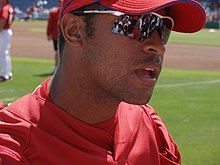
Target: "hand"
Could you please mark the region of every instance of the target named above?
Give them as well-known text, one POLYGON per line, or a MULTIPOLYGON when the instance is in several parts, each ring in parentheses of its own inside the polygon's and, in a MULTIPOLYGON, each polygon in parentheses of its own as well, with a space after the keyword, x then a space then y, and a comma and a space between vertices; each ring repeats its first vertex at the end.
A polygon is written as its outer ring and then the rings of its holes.
POLYGON ((49 42, 52 38, 52 36, 50 35, 48 36, 47 37, 47 38, 49 42))

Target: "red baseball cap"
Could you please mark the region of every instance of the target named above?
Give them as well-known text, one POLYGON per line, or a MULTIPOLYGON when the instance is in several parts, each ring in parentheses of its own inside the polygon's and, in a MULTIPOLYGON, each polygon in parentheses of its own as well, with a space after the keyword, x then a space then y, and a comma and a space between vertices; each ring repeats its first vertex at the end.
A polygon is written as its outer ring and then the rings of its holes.
POLYGON ((195 32, 201 30, 204 26, 206 22, 206 14, 204 9, 200 3, 194 0, 64 0, 63 3, 60 16, 62 19, 62 16, 71 11, 76 10, 87 5, 97 2, 106 7, 114 10, 129 14, 141 14, 145 13, 154 12, 163 8, 169 7, 168 17, 169 15, 174 21, 174 26, 173 30, 179 32, 190 33, 195 32))

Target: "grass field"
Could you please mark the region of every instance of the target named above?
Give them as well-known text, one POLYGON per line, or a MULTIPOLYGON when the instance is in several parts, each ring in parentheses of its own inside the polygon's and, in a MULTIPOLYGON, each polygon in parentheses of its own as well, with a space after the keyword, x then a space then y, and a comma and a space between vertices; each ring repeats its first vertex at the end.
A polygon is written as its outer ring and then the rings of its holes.
POLYGON ((159 112, 179 146, 182 153, 183 161, 183 165, 218 165, 220 161, 219 153, 220 155, 220 115, 219 110, 220 104, 219 100, 220 86, 220 73, 216 72, 188 71, 169 69, 165 69, 160 78, 153 96, 151 103, 155 109, 159 112))
POLYGON ((0 84, 0 101, 4 101, 4 102, 8 103, 29 92, 33 91, 33 89, 39 85, 42 81, 48 77, 49 73, 51 73, 53 69, 53 61, 51 60, 28 59, 26 59, 28 58, 13 58, 13 71, 14 77, 13 81, 4 82, 0 84))
MULTIPOLYGON (((219 100, 220 86, 220 73, 216 72, 193 71, 189 71, 169 69, 164 69, 155 90, 151 103, 161 116, 167 125, 174 138, 178 144, 182 154, 183 160, 183 165, 217 165, 220 161, 220 143, 219 139, 220 135, 220 115, 219 110, 220 104, 219 100)), ((49 60, 30 59, 22 58, 13 58, 14 80, 0 84, 0 100, 8 103, 29 92, 32 92, 35 87, 42 81, 48 77, 48 73, 52 72, 53 66, 53 61, 49 60)))
POLYGON ((193 44, 203 45, 216 46, 220 46, 220 30, 208 29, 203 29, 203 30, 196 33, 190 34, 180 33, 172 32, 171 35, 169 42, 172 43, 176 43, 193 44))

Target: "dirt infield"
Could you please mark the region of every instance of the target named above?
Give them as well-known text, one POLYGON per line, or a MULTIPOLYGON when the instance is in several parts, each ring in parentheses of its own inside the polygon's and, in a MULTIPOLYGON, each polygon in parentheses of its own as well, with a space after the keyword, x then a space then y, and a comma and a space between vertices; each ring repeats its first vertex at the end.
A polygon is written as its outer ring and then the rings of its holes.
MULTIPOLYGON (((220 71, 220 47, 195 45, 175 44, 167 44, 167 51, 165 55, 165 59, 164 66, 170 68, 190 69, 203 70, 220 71)), ((12 56, 19 56, 26 57, 41 58, 54 59, 54 53, 52 47, 52 42, 47 41, 45 32, 46 26, 46 22, 41 23, 37 22, 15 22, 13 28, 14 34, 12 42, 12 47, 11 52, 12 56)))

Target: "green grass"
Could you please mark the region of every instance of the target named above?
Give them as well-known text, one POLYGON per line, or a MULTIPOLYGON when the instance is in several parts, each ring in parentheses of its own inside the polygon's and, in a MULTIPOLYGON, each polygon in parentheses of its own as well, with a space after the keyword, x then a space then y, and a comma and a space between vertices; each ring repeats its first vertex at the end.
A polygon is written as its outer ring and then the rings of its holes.
MULTIPOLYGON (((159 80, 152 99, 151 103, 163 119, 170 131, 173 137, 178 144, 182 154, 183 165, 217 165, 220 161, 220 116, 220 103, 219 99, 220 89, 220 73, 216 72, 182 70, 166 69, 165 67, 159 80)), ((14 80, 3 83, 0 84, 0 99, 7 103, 10 102, 27 93, 32 92, 35 87, 39 85, 39 83, 48 77, 47 74, 51 72, 53 68, 53 61, 49 60, 30 59, 22 58, 13 58, 14 80)))
POLYGON ((45 33, 46 31, 46 29, 44 28, 32 28, 28 29, 30 32, 41 33, 45 33))
POLYGON ((13 58, 12 60, 13 66, 13 70, 14 76, 13 81, 11 81, 0 83, 0 101, 4 101, 4 102, 8 103, 25 94, 29 92, 32 92, 34 88, 38 86, 40 82, 47 78, 49 73, 53 70, 53 61, 51 60, 28 59, 26 59, 28 58, 13 58))
POLYGON ((190 71, 169 69, 165 69, 162 73, 154 93, 151 103, 153 106, 162 117, 180 148, 183 159, 183 165, 215 165, 219 164, 220 158, 219 156, 220 152, 220 111, 220 103, 219 99, 220 89, 220 73, 216 72, 190 71))
POLYGON ((220 46, 220 30, 216 30, 215 32, 210 32, 210 29, 204 29, 200 31, 199 32, 190 34, 182 33, 172 32, 171 35, 169 42, 170 43, 176 43, 193 44, 205 45, 216 46, 220 46))

